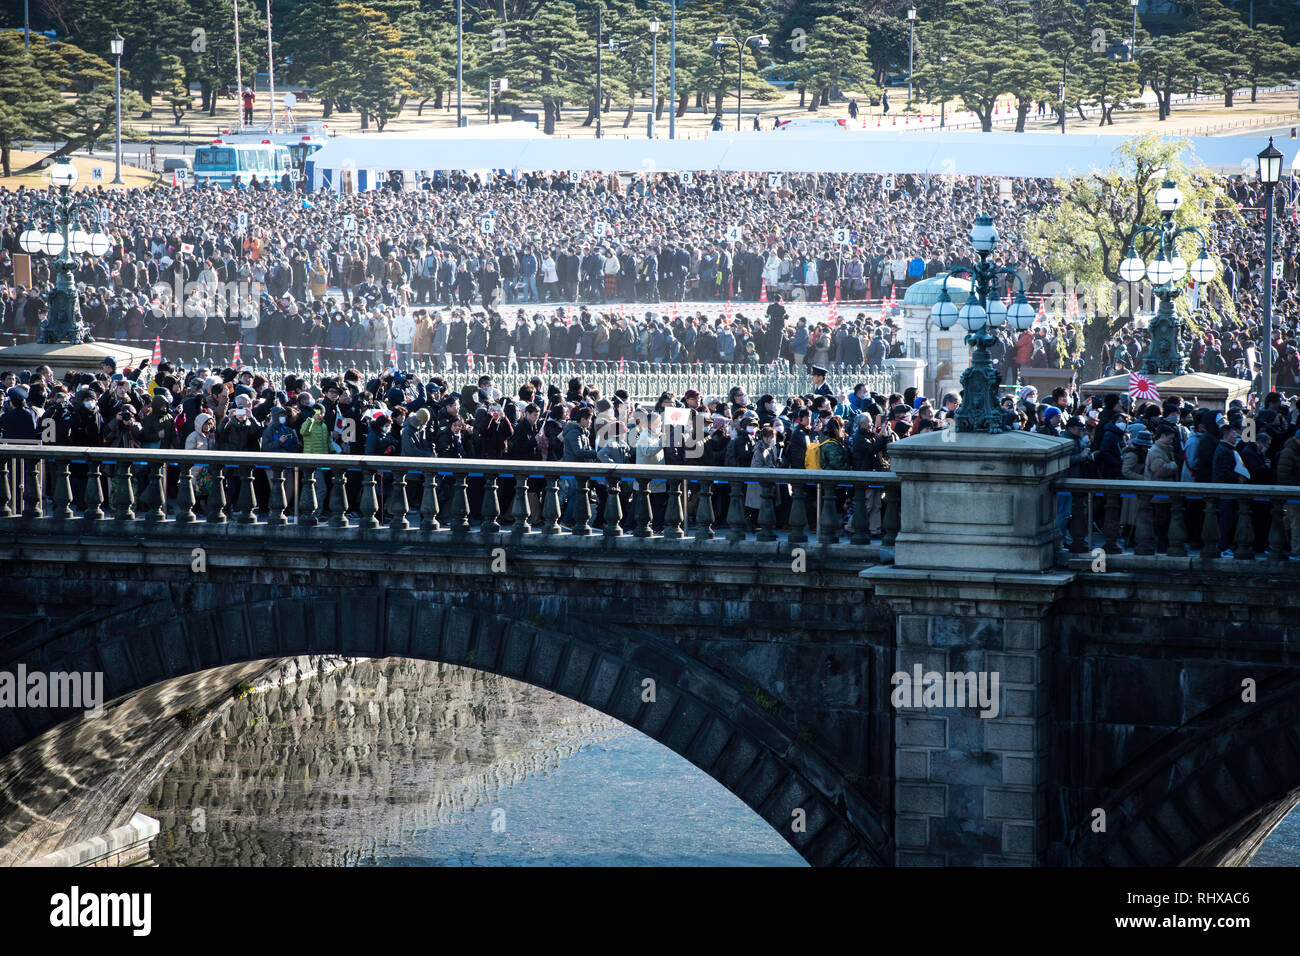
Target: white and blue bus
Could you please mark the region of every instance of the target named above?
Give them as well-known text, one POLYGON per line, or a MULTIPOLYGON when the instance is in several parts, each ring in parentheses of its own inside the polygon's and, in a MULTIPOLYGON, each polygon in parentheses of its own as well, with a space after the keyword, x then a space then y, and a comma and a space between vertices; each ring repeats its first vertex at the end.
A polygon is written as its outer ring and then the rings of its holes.
POLYGON ((262 183, 280 187, 283 178, 294 166, 288 147, 265 140, 259 143, 231 143, 216 139, 211 145, 196 149, 194 156, 194 174, 196 185, 204 184, 228 188, 233 186, 236 180, 244 186, 248 186, 254 176, 262 183))

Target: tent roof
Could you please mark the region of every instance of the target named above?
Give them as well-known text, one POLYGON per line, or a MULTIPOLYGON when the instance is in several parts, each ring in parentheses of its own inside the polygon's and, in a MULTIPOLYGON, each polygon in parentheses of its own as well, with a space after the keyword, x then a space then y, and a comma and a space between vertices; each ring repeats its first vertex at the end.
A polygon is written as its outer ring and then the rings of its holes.
MULTIPOLYGON (((453 135, 384 134, 338 137, 310 158, 318 169, 339 169, 349 160, 358 169, 474 169, 640 171, 709 170, 950 174, 1019 177, 1052 177, 1110 167, 1120 140, 1112 135, 1069 135, 1041 133, 919 132, 818 130, 715 133, 704 139, 659 140, 605 139, 559 139, 547 137, 528 124, 500 124, 520 128, 517 135, 494 139, 495 130, 487 125, 443 132, 453 135)), ((1258 143, 1246 137, 1191 138, 1191 151, 1208 167, 1221 171, 1254 170, 1258 143)))

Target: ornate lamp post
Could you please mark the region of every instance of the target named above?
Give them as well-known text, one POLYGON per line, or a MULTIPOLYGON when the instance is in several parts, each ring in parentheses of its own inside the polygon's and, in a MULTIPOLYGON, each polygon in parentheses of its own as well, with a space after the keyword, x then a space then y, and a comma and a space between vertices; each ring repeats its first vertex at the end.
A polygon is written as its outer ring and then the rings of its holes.
POLYGON ((1000 409, 998 392, 1002 376, 992 362, 989 349, 996 339, 994 331, 1008 321, 1019 332, 1032 327, 1036 313, 1024 294, 1024 283, 1012 265, 999 267, 987 260, 1000 238, 990 216, 978 216, 970 234, 971 243, 978 257, 978 262, 958 265, 945 276, 939 299, 931 310, 932 320, 940 330, 947 331, 959 320, 968 333, 964 341, 974 349, 971 366, 961 375, 962 403, 956 414, 957 431, 998 433, 1010 430, 1008 415, 1000 409), (969 281, 971 288, 964 305, 959 309, 948 295, 947 284, 949 280, 969 281), (1004 276, 1020 284, 1014 302, 1009 306, 1003 301, 999 278, 1004 276))
POLYGON ((75 264, 73 254, 89 253, 97 257, 106 255, 110 248, 110 239, 103 233, 82 231, 78 210, 87 210, 92 223, 97 223, 96 205, 88 201, 74 199, 69 195, 78 178, 77 169, 65 157, 57 161, 49 170, 50 179, 59 188, 59 196, 53 199, 36 199, 36 208, 47 208, 52 230, 43 232, 30 227, 20 235, 20 246, 28 253, 42 253, 55 258, 57 277, 48 307, 48 318, 42 322, 37 342, 41 344, 67 343, 76 344, 93 341, 88 328, 82 321, 73 277, 75 264))
POLYGON ((1262 368, 1260 404, 1272 390, 1272 298, 1273 276, 1274 189, 1281 179, 1283 154, 1274 147, 1270 136, 1268 147, 1257 155, 1259 182, 1265 186, 1266 213, 1264 307, 1261 353, 1260 359, 1262 368))
POLYGON ((1136 283, 1147 277, 1161 303, 1150 324, 1151 343, 1143 362, 1143 374, 1166 372, 1181 374, 1188 370, 1185 358, 1179 349, 1178 338, 1180 320, 1174 315, 1173 300, 1183 292, 1179 284, 1188 273, 1196 282, 1205 283, 1213 280, 1218 271, 1218 265, 1208 256, 1208 245, 1204 235, 1195 227, 1176 228, 1172 218, 1185 198, 1173 181, 1166 178, 1156 192, 1155 203, 1161 214, 1161 224, 1157 227, 1138 225, 1133 237, 1149 231, 1158 237, 1158 255, 1149 263, 1143 263, 1131 242, 1126 259, 1120 263, 1119 274, 1126 283, 1136 283), (1185 233, 1195 235, 1201 242, 1200 256, 1190 265, 1177 253, 1176 240, 1185 233))
POLYGON ((116 131, 115 174, 112 184, 124 184, 121 174, 121 58, 124 51, 124 39, 119 33, 110 42, 110 50, 115 59, 115 90, 116 112, 116 131))

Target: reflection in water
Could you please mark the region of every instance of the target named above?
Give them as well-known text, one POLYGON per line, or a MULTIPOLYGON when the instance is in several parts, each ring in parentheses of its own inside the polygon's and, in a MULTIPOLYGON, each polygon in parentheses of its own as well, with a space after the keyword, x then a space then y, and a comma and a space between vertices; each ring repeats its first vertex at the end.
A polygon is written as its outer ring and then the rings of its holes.
POLYGON ((736 797, 688 762, 610 717, 536 687, 462 668, 404 659, 369 660, 237 701, 169 770, 140 809, 162 822, 152 853, 160 865, 274 866, 279 865, 803 865, 797 853, 736 797))
POLYGON ((1300 866, 1300 808, 1296 808, 1278 824, 1249 862, 1249 866, 1300 866))

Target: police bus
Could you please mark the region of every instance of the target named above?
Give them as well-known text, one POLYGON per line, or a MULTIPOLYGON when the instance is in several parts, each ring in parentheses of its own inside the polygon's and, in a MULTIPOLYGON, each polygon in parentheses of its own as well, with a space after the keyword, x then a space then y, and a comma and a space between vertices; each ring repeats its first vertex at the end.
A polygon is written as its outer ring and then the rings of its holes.
POLYGON ((294 167, 289 148, 266 139, 256 143, 235 143, 217 139, 209 146, 196 149, 194 156, 194 173, 196 184, 230 188, 237 182, 247 187, 255 176, 260 183, 280 186, 286 173, 291 173, 294 167))

